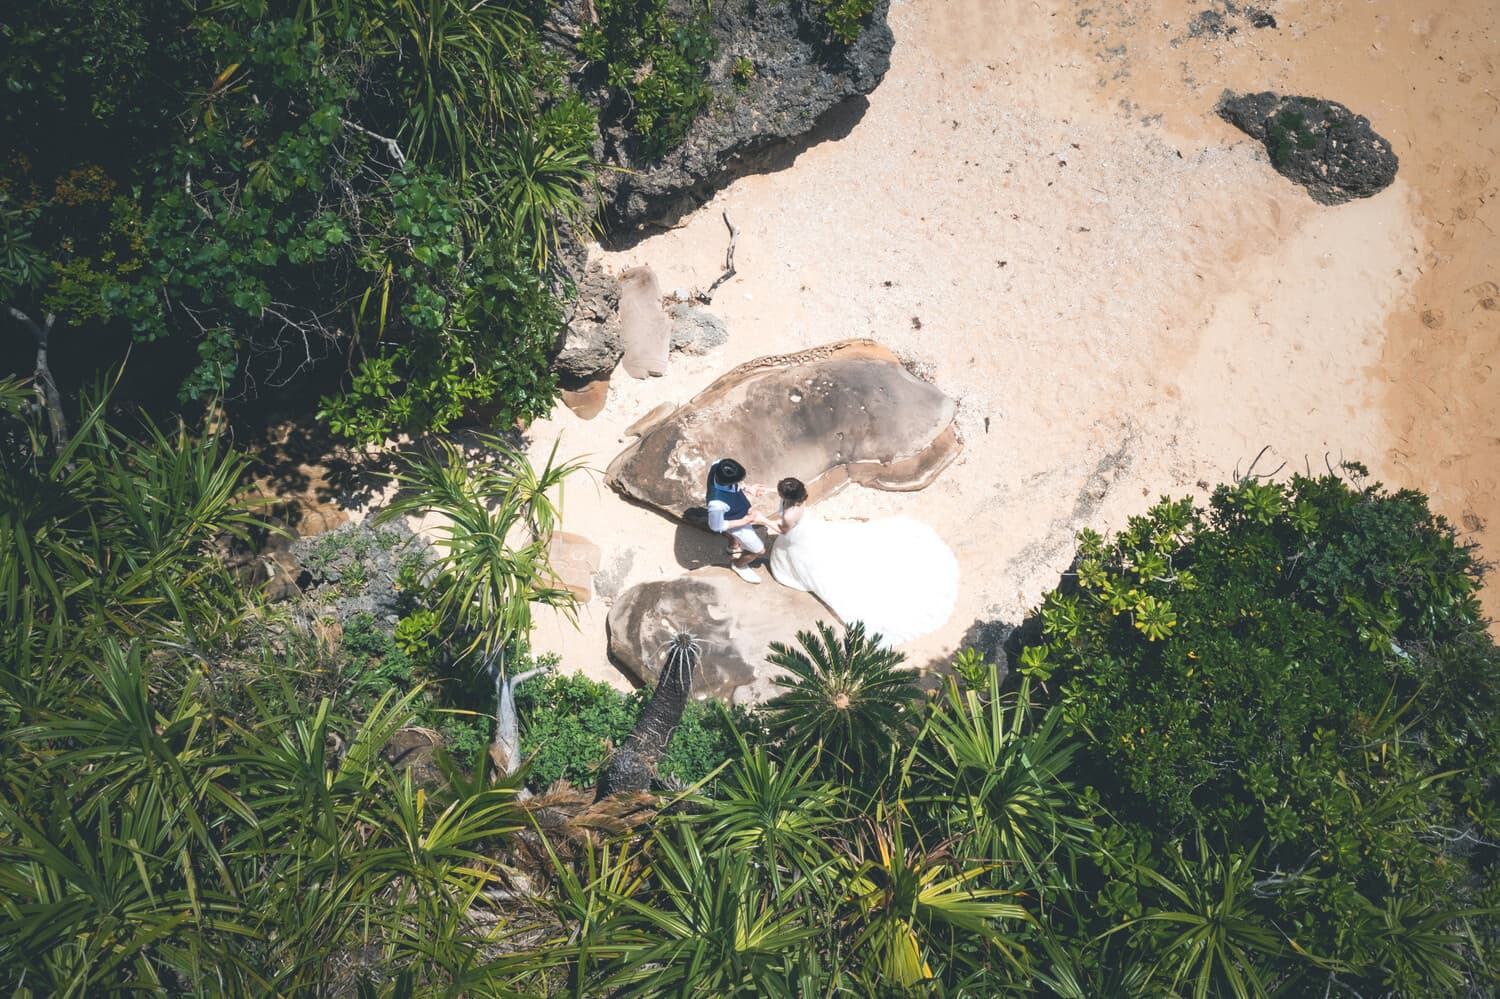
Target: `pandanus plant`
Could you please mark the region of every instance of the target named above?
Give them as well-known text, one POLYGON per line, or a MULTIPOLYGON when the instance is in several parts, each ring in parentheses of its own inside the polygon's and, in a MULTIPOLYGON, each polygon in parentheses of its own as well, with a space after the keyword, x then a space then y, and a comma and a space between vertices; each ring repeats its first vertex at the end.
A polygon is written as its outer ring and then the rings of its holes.
POLYGON ((453 443, 441 441, 436 456, 415 455, 398 478, 402 492, 380 515, 381 522, 405 515, 441 515, 435 544, 441 553, 434 566, 433 609, 451 633, 456 658, 474 658, 495 685, 494 757, 504 774, 513 774, 521 763, 514 703, 514 688, 542 670, 535 669, 513 676, 507 671, 507 655, 530 636, 533 606, 551 606, 572 617, 576 612, 576 596, 558 581, 549 561, 552 537, 560 518, 560 507, 550 494, 584 465, 579 459, 558 463, 556 444, 539 471, 523 451, 495 435, 480 435, 479 442, 496 456, 492 462, 476 463, 453 443))

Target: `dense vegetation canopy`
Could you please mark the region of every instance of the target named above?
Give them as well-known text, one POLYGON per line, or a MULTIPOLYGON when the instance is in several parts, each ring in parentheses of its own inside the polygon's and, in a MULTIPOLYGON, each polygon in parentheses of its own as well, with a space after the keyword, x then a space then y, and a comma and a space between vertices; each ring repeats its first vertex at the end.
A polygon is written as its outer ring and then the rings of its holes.
POLYGON ((653 154, 675 145, 708 99, 703 73, 714 47, 699 13, 669 14, 662 2, 602 0, 576 51, 542 41, 550 6, 528 0, 188 0, 19 0, 0 17, 0 305, 20 313, 8 344, 11 371, 30 371, 26 330, 47 327, 59 376, 77 386, 125 357, 131 345, 153 374, 137 394, 175 396, 182 403, 323 396, 322 414, 337 435, 360 442, 447 428, 464 413, 483 409, 498 424, 545 414, 556 395, 549 367, 568 281, 551 264, 560 242, 593 223, 599 98, 586 104, 579 87, 601 93, 605 115, 633 129, 653 154))
POLYGON ((3 674, 0 678, 0 964, 10 991, 33 995, 128 992, 545 995, 1484 995, 1492 982, 1497 940, 1496 758, 1500 657, 1474 618, 1475 565, 1421 498, 1331 476, 1223 486, 1207 511, 1165 501, 1112 540, 1085 533, 1075 571, 1044 603, 1011 677, 971 652, 926 696, 916 674, 859 627, 805 633, 772 654, 788 693, 754 713, 693 704, 673 732, 652 793, 594 794, 595 775, 637 721, 643 698, 554 672, 509 690, 533 668, 524 613, 497 633, 478 612, 496 600, 549 602, 544 538, 565 462, 536 469, 513 452, 501 474, 444 449, 407 459, 415 496, 458 526, 431 544, 390 528, 346 529, 316 541, 305 562, 325 583, 298 601, 268 605, 223 558, 258 523, 240 488, 244 459, 208 435, 145 425, 115 430, 98 404, 83 412, 65 449, 53 449, 27 388, 11 381, 0 390, 8 416, 0 524, 3 674), (460 520, 479 487, 492 492, 485 516, 514 518, 505 548, 476 547, 460 520), (394 557, 396 619, 339 609, 366 596, 394 557), (507 719, 519 718, 519 768, 500 750, 507 719))

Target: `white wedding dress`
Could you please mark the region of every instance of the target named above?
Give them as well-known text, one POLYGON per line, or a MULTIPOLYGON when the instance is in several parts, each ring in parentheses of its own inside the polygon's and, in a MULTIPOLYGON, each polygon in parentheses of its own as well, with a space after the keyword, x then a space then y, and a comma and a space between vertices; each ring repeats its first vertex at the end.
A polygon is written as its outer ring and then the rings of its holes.
POLYGON ((954 554, 930 526, 900 515, 866 522, 827 522, 805 507, 795 525, 775 540, 769 562, 772 576, 785 586, 814 593, 847 624, 863 621, 868 635, 881 635, 881 646, 890 649, 936 630, 948 621, 957 601, 959 570, 954 554))

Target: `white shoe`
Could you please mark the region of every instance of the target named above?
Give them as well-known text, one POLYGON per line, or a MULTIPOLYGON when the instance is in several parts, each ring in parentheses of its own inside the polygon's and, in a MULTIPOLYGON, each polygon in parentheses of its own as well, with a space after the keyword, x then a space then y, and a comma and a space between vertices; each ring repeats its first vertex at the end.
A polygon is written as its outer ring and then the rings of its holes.
POLYGON ((731 569, 742 579, 749 583, 755 584, 759 584, 761 580, 758 574, 748 566, 732 565, 731 569))

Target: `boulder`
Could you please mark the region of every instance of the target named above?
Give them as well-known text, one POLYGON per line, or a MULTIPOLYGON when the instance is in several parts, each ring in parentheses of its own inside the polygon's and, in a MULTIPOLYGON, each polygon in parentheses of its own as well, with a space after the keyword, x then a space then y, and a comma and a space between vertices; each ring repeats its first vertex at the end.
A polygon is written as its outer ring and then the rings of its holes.
POLYGON ((733 456, 747 467, 751 484, 769 485, 788 475, 804 480, 814 500, 831 495, 849 481, 889 490, 917 490, 931 483, 961 450, 954 422, 956 404, 939 390, 909 373, 889 350, 869 340, 846 340, 790 355, 761 358, 735 368, 646 432, 610 463, 605 480, 624 496, 678 519, 694 520, 701 511, 708 466, 719 457, 733 456))
POLYGON ((624 437, 638 437, 659 424, 673 412, 675 407, 669 402, 662 402, 631 423, 623 432, 624 437))
POLYGON ((1265 145, 1273 168, 1287 178, 1305 187, 1314 200, 1329 206, 1376 194, 1394 182, 1399 162, 1390 142, 1373 130, 1368 119, 1354 113, 1338 102, 1302 96, 1285 97, 1271 92, 1240 94, 1225 90, 1216 108, 1220 117, 1265 145))
POLYGON ((619 322, 623 353, 621 364, 626 373, 636 378, 657 377, 666 374, 672 325, 661 306, 662 294, 658 280, 649 266, 627 268, 620 276, 619 322))
MULTIPOLYGON (((616 279, 604 271, 598 261, 589 261, 581 267, 581 274, 566 277, 576 283, 576 289, 559 342, 554 366, 565 383, 579 384, 607 378, 619 362, 624 350, 619 327, 619 287, 616 279)), ((562 259, 559 254, 559 267, 570 268, 577 262, 562 259)))
POLYGON ((271 550, 261 556, 260 563, 264 570, 265 587, 264 594, 268 602, 293 599, 302 595, 302 589, 299 582, 302 572, 302 566, 288 550, 271 550))
POLYGON ((672 324, 670 346, 672 350, 694 355, 701 355, 728 342, 729 334, 722 320, 707 310, 687 303, 676 303, 670 310, 672 324))
POLYGON ((716 50, 708 65, 709 102, 676 147, 659 154, 645 146, 626 124, 631 105, 608 86, 608 66, 582 58, 577 45, 586 25, 597 20, 591 0, 561 0, 549 13, 542 35, 575 68, 573 83, 600 113, 602 137, 596 151, 600 160, 618 168, 602 171, 599 178, 606 230, 617 232, 646 224, 668 224, 703 202, 735 177, 762 166, 767 152, 809 133, 829 110, 872 91, 889 69, 893 37, 887 21, 890 0, 875 0, 852 44, 838 40, 827 25, 825 4, 816 0, 719 0, 704 6, 673 0, 670 6, 679 23, 701 14, 707 17, 716 50))
POLYGON ((770 678, 779 671, 765 662, 772 641, 792 643, 798 630, 811 630, 818 621, 837 622, 837 617, 812 595, 768 582, 752 587, 723 567, 709 567, 669 581, 646 582, 630 588, 616 599, 607 619, 608 645, 611 660, 632 681, 643 686, 655 685, 663 648, 677 631, 691 632, 705 649, 693 691, 694 696, 714 696, 737 703, 762 702, 777 692, 770 678))
POLYGON ((443 747, 443 740, 440 732, 422 727, 408 727, 397 730, 380 750, 380 755, 399 774, 410 774, 413 786, 421 788, 436 788, 444 785, 447 779, 437 761, 437 754, 443 747))
POLYGON ((581 604, 591 602, 593 594, 593 576, 600 568, 601 552, 598 546, 581 535, 560 531, 553 534, 549 549, 549 563, 558 584, 570 591, 581 604))
POLYGON ((576 389, 561 389, 560 397, 565 406, 582 420, 592 420, 604 409, 608 398, 610 382, 607 377, 593 380, 576 389))

